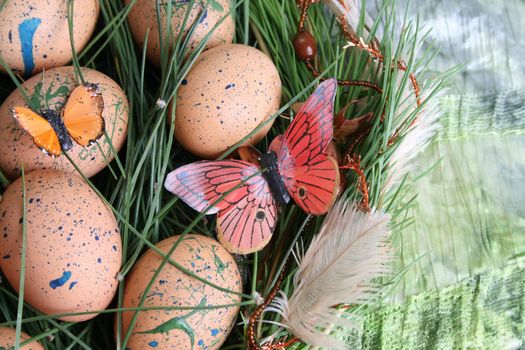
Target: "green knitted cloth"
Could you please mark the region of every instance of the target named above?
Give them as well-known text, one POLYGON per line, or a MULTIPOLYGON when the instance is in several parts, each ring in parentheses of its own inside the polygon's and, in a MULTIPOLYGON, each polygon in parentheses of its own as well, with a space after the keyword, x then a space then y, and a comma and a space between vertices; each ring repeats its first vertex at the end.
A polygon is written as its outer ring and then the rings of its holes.
POLYGON ((384 305, 376 311, 368 314, 363 322, 359 335, 349 336, 346 340, 351 349, 468 349, 525 349, 525 261, 514 261, 503 269, 487 272, 470 278, 439 291, 428 291, 409 298, 403 305, 384 305))

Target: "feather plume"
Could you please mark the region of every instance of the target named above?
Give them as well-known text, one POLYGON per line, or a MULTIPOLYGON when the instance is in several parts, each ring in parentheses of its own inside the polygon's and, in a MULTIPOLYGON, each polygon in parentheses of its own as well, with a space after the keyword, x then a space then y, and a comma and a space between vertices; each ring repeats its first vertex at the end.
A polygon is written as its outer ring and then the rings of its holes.
MULTIPOLYGON (((387 192, 400 182, 405 175, 414 171, 414 163, 412 161, 429 143, 439 130, 441 126, 438 120, 441 112, 439 105, 440 97, 443 93, 443 89, 433 97, 429 99, 428 95, 436 90, 435 86, 430 85, 429 87, 423 88, 421 97, 426 103, 422 110, 418 113, 417 120, 408 131, 392 155, 390 162, 389 172, 390 176, 383 190, 387 192)), ((405 101, 412 102, 414 98, 410 99, 408 95, 405 101)))
POLYGON ((319 234, 313 240, 300 263, 299 268, 294 277, 294 291, 289 298, 283 294, 273 302, 271 309, 281 314, 283 318, 283 326, 287 328, 296 336, 310 345, 328 348, 345 349, 345 345, 326 333, 334 326, 355 327, 353 320, 357 315, 350 315, 350 319, 340 317, 340 311, 333 306, 340 304, 361 304, 369 302, 377 290, 373 280, 386 274, 390 269, 388 263, 391 257, 390 250, 387 240, 389 232, 387 226, 390 217, 383 213, 365 213, 355 208, 355 204, 343 199, 337 202, 326 217, 319 234))

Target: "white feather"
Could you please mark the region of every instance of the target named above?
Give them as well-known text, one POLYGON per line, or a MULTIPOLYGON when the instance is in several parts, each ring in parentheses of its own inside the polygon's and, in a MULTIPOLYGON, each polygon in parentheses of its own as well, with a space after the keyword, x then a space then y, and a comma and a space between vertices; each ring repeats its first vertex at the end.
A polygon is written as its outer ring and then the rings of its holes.
MULTIPOLYGON (((428 144, 435 135, 441 126, 438 120, 440 115, 439 102, 439 97, 442 93, 442 91, 428 100, 428 94, 436 89, 432 86, 423 89, 421 97, 422 101, 426 101, 425 105, 418 115, 416 121, 404 137, 393 154, 390 160, 389 179, 385 186, 384 191, 387 192, 393 187, 401 182, 402 178, 408 173, 412 172, 414 164, 412 161, 428 144)), ((414 99, 406 98, 406 103, 413 104, 415 103, 414 99)))
POLYGON ((313 240, 301 261, 299 268, 294 277, 294 291, 289 298, 283 294, 273 302, 272 309, 283 316, 283 326, 287 328, 296 336, 308 344, 326 348, 345 349, 345 345, 325 332, 335 326, 356 327, 352 320, 340 318, 340 313, 334 306, 340 304, 361 304, 369 302, 377 289, 373 280, 389 272, 390 249, 387 240, 389 232, 387 226, 390 217, 383 213, 365 213, 355 209, 355 203, 350 203, 346 200, 339 200, 327 216, 319 233, 313 240))

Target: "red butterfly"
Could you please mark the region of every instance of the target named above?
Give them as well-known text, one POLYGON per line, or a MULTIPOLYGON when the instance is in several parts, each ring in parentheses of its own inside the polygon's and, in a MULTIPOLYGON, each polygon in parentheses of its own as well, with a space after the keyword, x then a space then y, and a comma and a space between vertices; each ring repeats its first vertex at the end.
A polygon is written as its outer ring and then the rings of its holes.
POLYGON ((322 82, 301 108, 283 136, 278 136, 272 143, 268 152, 258 159, 264 171, 257 165, 240 160, 202 161, 183 166, 168 174, 164 186, 194 209, 201 212, 207 210, 206 214, 217 214, 217 231, 219 241, 232 253, 246 254, 262 249, 271 238, 277 219, 277 204, 287 204, 291 197, 307 213, 317 215, 327 213, 335 200, 339 185, 339 173, 337 161, 326 153, 326 149, 333 136, 333 106, 337 84, 335 78, 322 82))

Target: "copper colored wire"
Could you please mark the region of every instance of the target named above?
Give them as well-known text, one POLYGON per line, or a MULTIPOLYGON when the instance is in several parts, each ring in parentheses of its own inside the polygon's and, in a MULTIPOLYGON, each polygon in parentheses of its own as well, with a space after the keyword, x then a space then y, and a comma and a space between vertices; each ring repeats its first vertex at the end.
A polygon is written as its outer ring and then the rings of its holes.
MULTIPOLYGON (((346 21, 346 17, 343 15, 338 18, 343 35, 347 38, 352 45, 369 53, 372 58, 384 64, 384 56, 379 50, 357 38, 348 27, 346 21)), ((379 93, 383 91, 381 87, 373 82, 365 81, 338 80, 338 84, 342 86, 360 86, 372 89, 379 93)), ((309 6, 318 1, 314 0, 298 0, 297 2, 301 8, 301 16, 298 25, 298 32, 303 32, 309 6)), ((418 108, 421 106, 421 90, 416 77, 413 73, 409 73, 409 79, 411 82, 416 100, 416 104, 418 108)), ((315 78, 319 76, 319 72, 310 60, 304 62, 315 78)), ((393 144, 399 135, 401 128, 397 128, 389 139, 388 144, 389 146, 393 144)), ((408 69, 405 63, 401 60, 397 60, 395 63, 398 69, 404 71, 408 69)), ((410 127, 417 121, 417 117, 411 122, 410 127)))
MULTIPOLYGON (((362 40, 358 40, 348 28, 345 16, 340 16, 339 21, 343 33, 352 44, 354 46, 369 53, 372 57, 379 61, 384 63, 384 57, 380 51, 366 44, 362 40)), ((414 94, 415 94, 417 107, 421 105, 420 93, 421 93, 420 87, 414 74, 409 72, 409 78, 413 86, 414 94)), ((406 72, 408 68, 404 62, 400 60, 396 61, 398 69, 406 72)))
MULTIPOLYGON (((367 81, 351 80, 342 80, 338 79, 337 81, 339 86, 359 86, 369 88, 374 90, 379 93, 382 93, 383 89, 378 85, 372 82, 367 81)), ((312 63, 311 61, 305 61, 306 66, 308 67, 314 77, 318 77, 320 74, 319 72, 312 63)), ((323 81, 327 79, 326 78, 322 78, 319 80, 323 81)))
POLYGON ((295 337, 285 342, 277 342, 272 344, 266 345, 262 347, 262 350, 282 350, 286 349, 290 346, 297 342, 299 342, 299 339, 295 337))
POLYGON ((300 340, 295 337, 286 342, 278 342, 262 346, 263 347, 259 346, 255 338, 255 328, 258 321, 263 312, 272 302, 275 298, 286 276, 288 262, 287 262, 280 273, 279 277, 274 286, 270 292, 267 296, 262 304, 260 304, 250 316, 248 323, 247 329, 248 345, 248 350, 263 350, 284 349, 288 346, 300 340))
POLYGON ((362 197, 361 202, 359 205, 359 209, 365 212, 370 212, 369 197, 369 193, 365 175, 360 163, 360 156, 355 156, 351 157, 347 155, 346 158, 345 164, 340 167, 340 169, 346 169, 354 171, 358 177, 358 188, 361 193, 362 197))
MULTIPOLYGON (((382 93, 383 89, 377 84, 372 82, 366 81, 348 80, 344 80, 338 79, 338 85, 345 86, 359 86, 369 88, 374 90, 379 93, 382 93)), ((304 31, 304 27, 307 15, 308 9, 310 5, 316 2, 315 0, 305 0, 301 1, 297 1, 302 8, 300 18, 298 25, 298 32, 304 31)), ((311 60, 306 60, 305 63, 307 67, 312 73, 317 78, 320 74, 313 64, 311 60)), ((321 80, 325 80, 325 78, 321 78, 321 80)))

